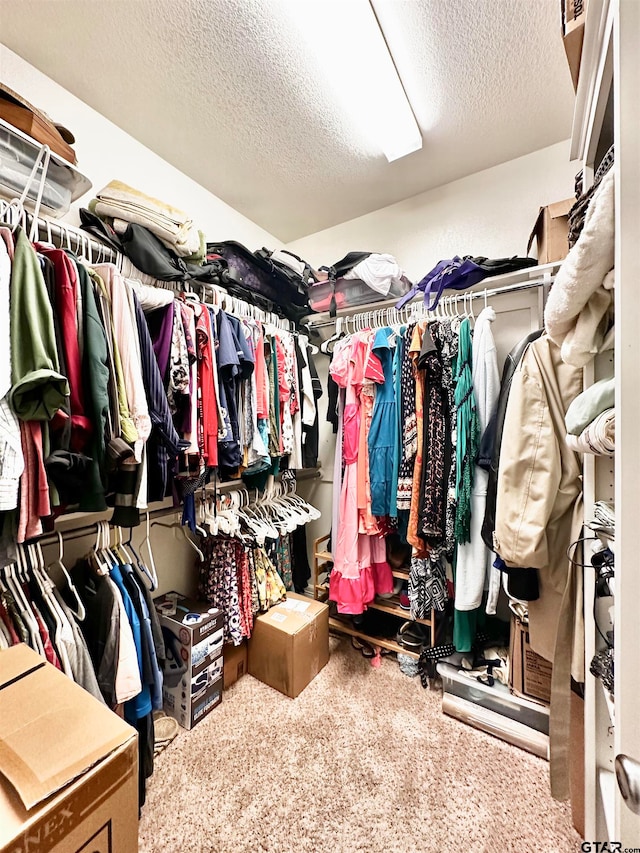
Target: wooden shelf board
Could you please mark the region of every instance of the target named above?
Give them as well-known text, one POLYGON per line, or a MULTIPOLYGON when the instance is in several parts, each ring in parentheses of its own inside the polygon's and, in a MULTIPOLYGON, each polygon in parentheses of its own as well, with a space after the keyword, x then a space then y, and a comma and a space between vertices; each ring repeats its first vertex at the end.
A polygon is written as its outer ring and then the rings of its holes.
POLYGON ((406 621, 413 621, 427 626, 432 628, 432 621, 424 619, 412 619, 409 610, 405 610, 399 606, 397 597, 389 599, 377 599, 368 605, 370 608, 379 610, 402 618, 406 621))
POLYGON ((314 554, 316 559, 320 560, 329 561, 334 561, 331 553, 327 551, 319 551, 314 554))
POLYGON ((329 617, 329 627, 335 631, 341 633, 356 637, 365 641, 372 645, 387 649, 393 652, 407 655, 415 659, 419 659, 419 653, 410 650, 403 647, 395 641, 388 639, 373 637, 352 627, 346 623, 334 617, 329 617))
POLYGON ((409 580, 409 571, 401 569, 393 569, 392 572, 393 577, 404 580, 409 580))

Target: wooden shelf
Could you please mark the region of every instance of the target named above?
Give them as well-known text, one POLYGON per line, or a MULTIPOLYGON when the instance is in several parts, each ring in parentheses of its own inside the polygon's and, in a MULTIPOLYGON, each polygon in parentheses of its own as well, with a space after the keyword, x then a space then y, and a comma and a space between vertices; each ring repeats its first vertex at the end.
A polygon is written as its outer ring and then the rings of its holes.
POLYGON ((393 577, 396 578, 408 581, 409 577, 409 571, 401 569, 393 569, 392 572, 393 577))
POLYGON ((394 597, 389 599, 383 599, 377 598, 367 606, 368 607, 397 616, 407 621, 412 621, 432 628, 432 619, 411 619, 410 611, 402 608, 399 604, 398 599, 394 597))
POLYGON ((329 617, 329 628, 339 633, 345 634, 359 638, 371 645, 386 649, 398 654, 398 653, 407 655, 418 660, 421 654, 405 648, 395 641, 390 639, 374 637, 363 632, 359 631, 341 620, 334 617, 329 617))
POLYGON ((313 555, 320 561, 334 561, 331 553, 327 551, 318 551, 313 555))

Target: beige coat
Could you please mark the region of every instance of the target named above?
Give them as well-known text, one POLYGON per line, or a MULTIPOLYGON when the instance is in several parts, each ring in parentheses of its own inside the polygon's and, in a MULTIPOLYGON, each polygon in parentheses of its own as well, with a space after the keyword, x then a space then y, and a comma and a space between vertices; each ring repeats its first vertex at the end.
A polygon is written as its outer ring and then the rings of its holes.
POLYGON ((509 566, 530 567, 539 569, 540 599, 529 604, 531 645, 536 652, 549 660, 553 660, 560 604, 566 588, 570 565, 567 555, 568 546, 579 537, 582 521, 582 483, 580 458, 567 446, 564 416, 569 404, 582 391, 582 370, 564 363, 560 357, 560 350, 546 335, 529 345, 514 375, 507 406, 499 466, 494 542, 496 551, 509 566))
POLYGON ((514 375, 507 407, 499 465, 494 543, 496 551, 508 565, 539 569, 540 599, 529 604, 530 642, 534 651, 553 662, 550 728, 551 790, 556 799, 567 799, 568 794, 570 672, 577 681, 584 681, 584 626, 582 606, 582 572, 567 556, 568 547, 580 538, 582 526, 582 477, 579 457, 566 444, 565 413, 570 403, 582 391, 582 370, 562 361, 559 347, 545 335, 528 347, 514 375))

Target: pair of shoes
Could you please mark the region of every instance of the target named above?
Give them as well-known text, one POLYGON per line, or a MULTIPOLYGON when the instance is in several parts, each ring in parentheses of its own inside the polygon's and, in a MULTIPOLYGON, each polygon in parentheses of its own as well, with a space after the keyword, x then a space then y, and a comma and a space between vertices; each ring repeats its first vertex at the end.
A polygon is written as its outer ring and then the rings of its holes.
POLYGON ((408 593, 408 584, 404 584, 399 594, 399 603, 400 607, 404 610, 410 610, 410 601, 408 593))
POLYGON ((362 656, 368 659, 375 657, 375 650, 369 643, 365 642, 354 636, 351 639, 351 641, 353 648, 361 652, 362 656))
POLYGON ((428 639, 420 624, 411 621, 407 621, 401 625, 396 637, 396 641, 402 646, 413 651, 420 651, 428 639))

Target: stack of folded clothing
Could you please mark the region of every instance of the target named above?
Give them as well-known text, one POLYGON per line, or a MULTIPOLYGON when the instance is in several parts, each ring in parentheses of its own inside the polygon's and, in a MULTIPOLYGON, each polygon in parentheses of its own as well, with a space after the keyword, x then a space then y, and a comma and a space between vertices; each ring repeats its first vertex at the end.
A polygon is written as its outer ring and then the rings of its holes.
POLYGON ((190 217, 184 212, 155 198, 149 196, 117 180, 113 180, 103 188, 89 204, 90 210, 102 219, 108 220, 117 234, 123 234, 130 223, 143 226, 153 233, 166 247, 174 251, 178 256, 196 263, 204 261, 206 251, 205 236, 196 229, 190 217))
POLYGON ((565 416, 567 431, 566 442, 575 452, 609 456, 614 454, 615 440, 614 378, 594 383, 575 399, 569 407, 565 416))

